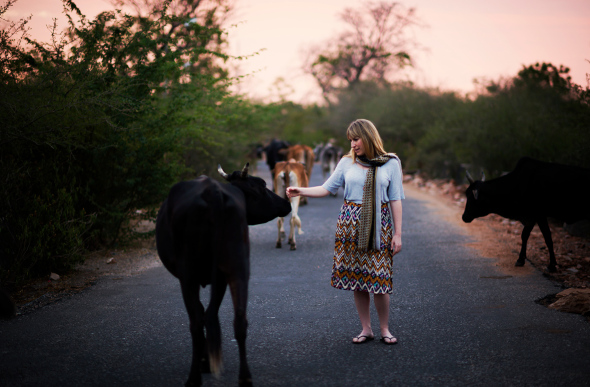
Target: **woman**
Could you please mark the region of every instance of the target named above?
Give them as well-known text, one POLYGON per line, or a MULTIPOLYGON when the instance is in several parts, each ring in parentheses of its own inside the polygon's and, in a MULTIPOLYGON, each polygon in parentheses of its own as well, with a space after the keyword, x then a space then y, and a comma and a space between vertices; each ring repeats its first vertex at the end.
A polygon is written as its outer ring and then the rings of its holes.
POLYGON ((401 162, 395 154, 385 152, 381 138, 375 126, 369 120, 359 119, 348 125, 347 136, 351 144, 350 153, 341 159, 332 175, 322 186, 308 187, 287 187, 287 196, 323 197, 337 192, 338 188, 344 185, 344 203, 338 218, 335 242, 334 262, 331 283, 334 288, 354 291, 354 300, 362 327, 361 333, 352 340, 354 344, 365 343, 374 339, 370 317, 370 294, 372 293, 380 324, 381 342, 390 345, 398 342, 389 329, 389 306, 392 289, 392 257, 401 251, 402 215, 402 206, 401 199, 405 199, 402 184, 401 162))

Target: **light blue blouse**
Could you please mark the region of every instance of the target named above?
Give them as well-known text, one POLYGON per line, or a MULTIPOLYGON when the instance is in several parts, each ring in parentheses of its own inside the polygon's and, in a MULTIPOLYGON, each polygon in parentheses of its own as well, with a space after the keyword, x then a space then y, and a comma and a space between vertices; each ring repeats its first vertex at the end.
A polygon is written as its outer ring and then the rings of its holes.
MULTIPOLYGON (((339 188, 344 185, 344 199, 357 204, 362 204, 363 191, 364 183, 366 178, 367 170, 359 165, 354 163, 351 157, 343 157, 338 164, 334 172, 322 186, 324 188, 335 195, 339 188)), ((405 199, 402 183, 402 173, 400 163, 396 158, 392 158, 382 166, 377 168, 376 186, 380 191, 376 196, 381 199, 382 204, 394 200, 405 199)))

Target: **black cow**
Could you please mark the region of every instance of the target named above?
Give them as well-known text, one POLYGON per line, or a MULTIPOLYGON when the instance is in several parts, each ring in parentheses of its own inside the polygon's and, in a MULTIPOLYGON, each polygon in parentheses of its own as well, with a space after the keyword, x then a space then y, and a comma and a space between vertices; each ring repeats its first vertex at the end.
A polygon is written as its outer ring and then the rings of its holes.
POLYGON ((240 385, 251 385, 251 376, 246 359, 245 343, 247 331, 246 311, 250 270, 248 225, 264 223, 280 216, 286 216, 291 210, 290 203, 266 188, 266 184, 263 179, 248 175, 248 163, 243 170, 227 175, 219 166, 219 172, 230 184, 222 184, 206 176, 201 176, 196 179, 175 184, 161 207, 156 220, 156 241, 158 253, 165 267, 179 280, 185 305, 188 313, 193 344, 193 357, 187 386, 202 385, 201 372, 219 372, 221 364, 221 338, 218 311, 228 285, 231 293, 235 311, 234 332, 239 348, 240 364, 239 379, 240 385), (211 298, 206 311, 199 296, 200 288, 211 284, 211 298))
POLYGON ((525 157, 520 159, 513 171, 501 177, 487 181, 482 177, 481 181, 476 181, 467 173, 470 184, 466 191, 467 201, 464 213, 462 217, 463 221, 469 223, 474 219, 494 213, 503 217, 519 221, 524 225, 522 233, 522 246, 516 266, 523 266, 525 262, 527 241, 534 225, 538 225, 544 237, 550 256, 549 271, 556 271, 556 262, 550 230, 547 220, 548 216, 568 223, 572 223, 585 219, 590 219, 590 202, 587 189, 590 178, 590 169, 544 162, 525 157))
POLYGON ((285 141, 276 139, 272 139, 268 145, 264 149, 266 156, 266 162, 271 172, 273 178, 274 180, 274 170, 276 163, 282 161, 286 161, 287 154, 286 150, 289 148, 290 144, 285 141))

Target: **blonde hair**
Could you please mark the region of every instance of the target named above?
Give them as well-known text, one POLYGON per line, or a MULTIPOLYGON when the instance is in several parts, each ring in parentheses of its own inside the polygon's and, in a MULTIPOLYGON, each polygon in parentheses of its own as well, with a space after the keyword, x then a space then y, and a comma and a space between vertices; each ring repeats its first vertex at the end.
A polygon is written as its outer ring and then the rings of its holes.
MULTIPOLYGON (((383 142, 375 126, 371 121, 364 119, 357 119, 350 124, 346 133, 349 140, 356 138, 361 138, 365 151, 365 155, 368 159, 372 159, 386 153, 384 149, 383 142)), ((356 161, 356 155, 352 148, 347 156, 352 158, 354 163, 356 161)))

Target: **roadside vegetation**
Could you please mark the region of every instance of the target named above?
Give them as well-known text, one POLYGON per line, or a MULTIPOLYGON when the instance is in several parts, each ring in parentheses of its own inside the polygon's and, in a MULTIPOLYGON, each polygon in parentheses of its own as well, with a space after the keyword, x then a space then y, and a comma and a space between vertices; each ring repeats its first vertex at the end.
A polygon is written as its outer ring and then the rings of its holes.
POLYGON ((411 67, 416 45, 404 33, 421 25, 414 11, 395 3, 379 3, 369 12, 361 8, 346 10, 342 16, 358 34, 345 33, 310 50, 304 69, 317 80, 326 104, 303 106, 283 98, 273 103, 262 103, 231 92, 231 85, 238 81, 226 70, 230 62, 248 59, 228 57, 224 23, 232 4, 230 0, 159 2, 119 1, 135 11, 134 15, 112 10, 89 21, 72 0, 63 0, 70 21, 65 32, 55 25, 52 42, 34 42, 27 33, 27 20, 7 21, 4 16, 15 0, 7 0, 0 8, 0 17, 5 21, 0 36, 0 286, 11 288, 37 276, 67 272, 91 250, 123 244, 152 234, 133 232, 128 223, 154 219, 160 203, 173 183, 203 174, 214 176, 218 163, 226 170, 234 170, 255 159, 254 150, 273 137, 310 145, 333 138, 346 150, 345 128, 354 118, 371 118, 384 137, 386 148, 399 154, 406 170, 432 177, 460 178, 467 165, 475 173, 483 169, 490 178, 512 169, 519 157, 524 156, 590 168, 590 88, 571 83, 566 67, 543 63, 528 65, 511 78, 484 82, 470 96, 437 89, 426 89, 395 80, 397 75, 411 67), (385 39, 363 40, 361 35, 374 36, 374 32, 358 28, 367 17, 380 22, 385 39))

